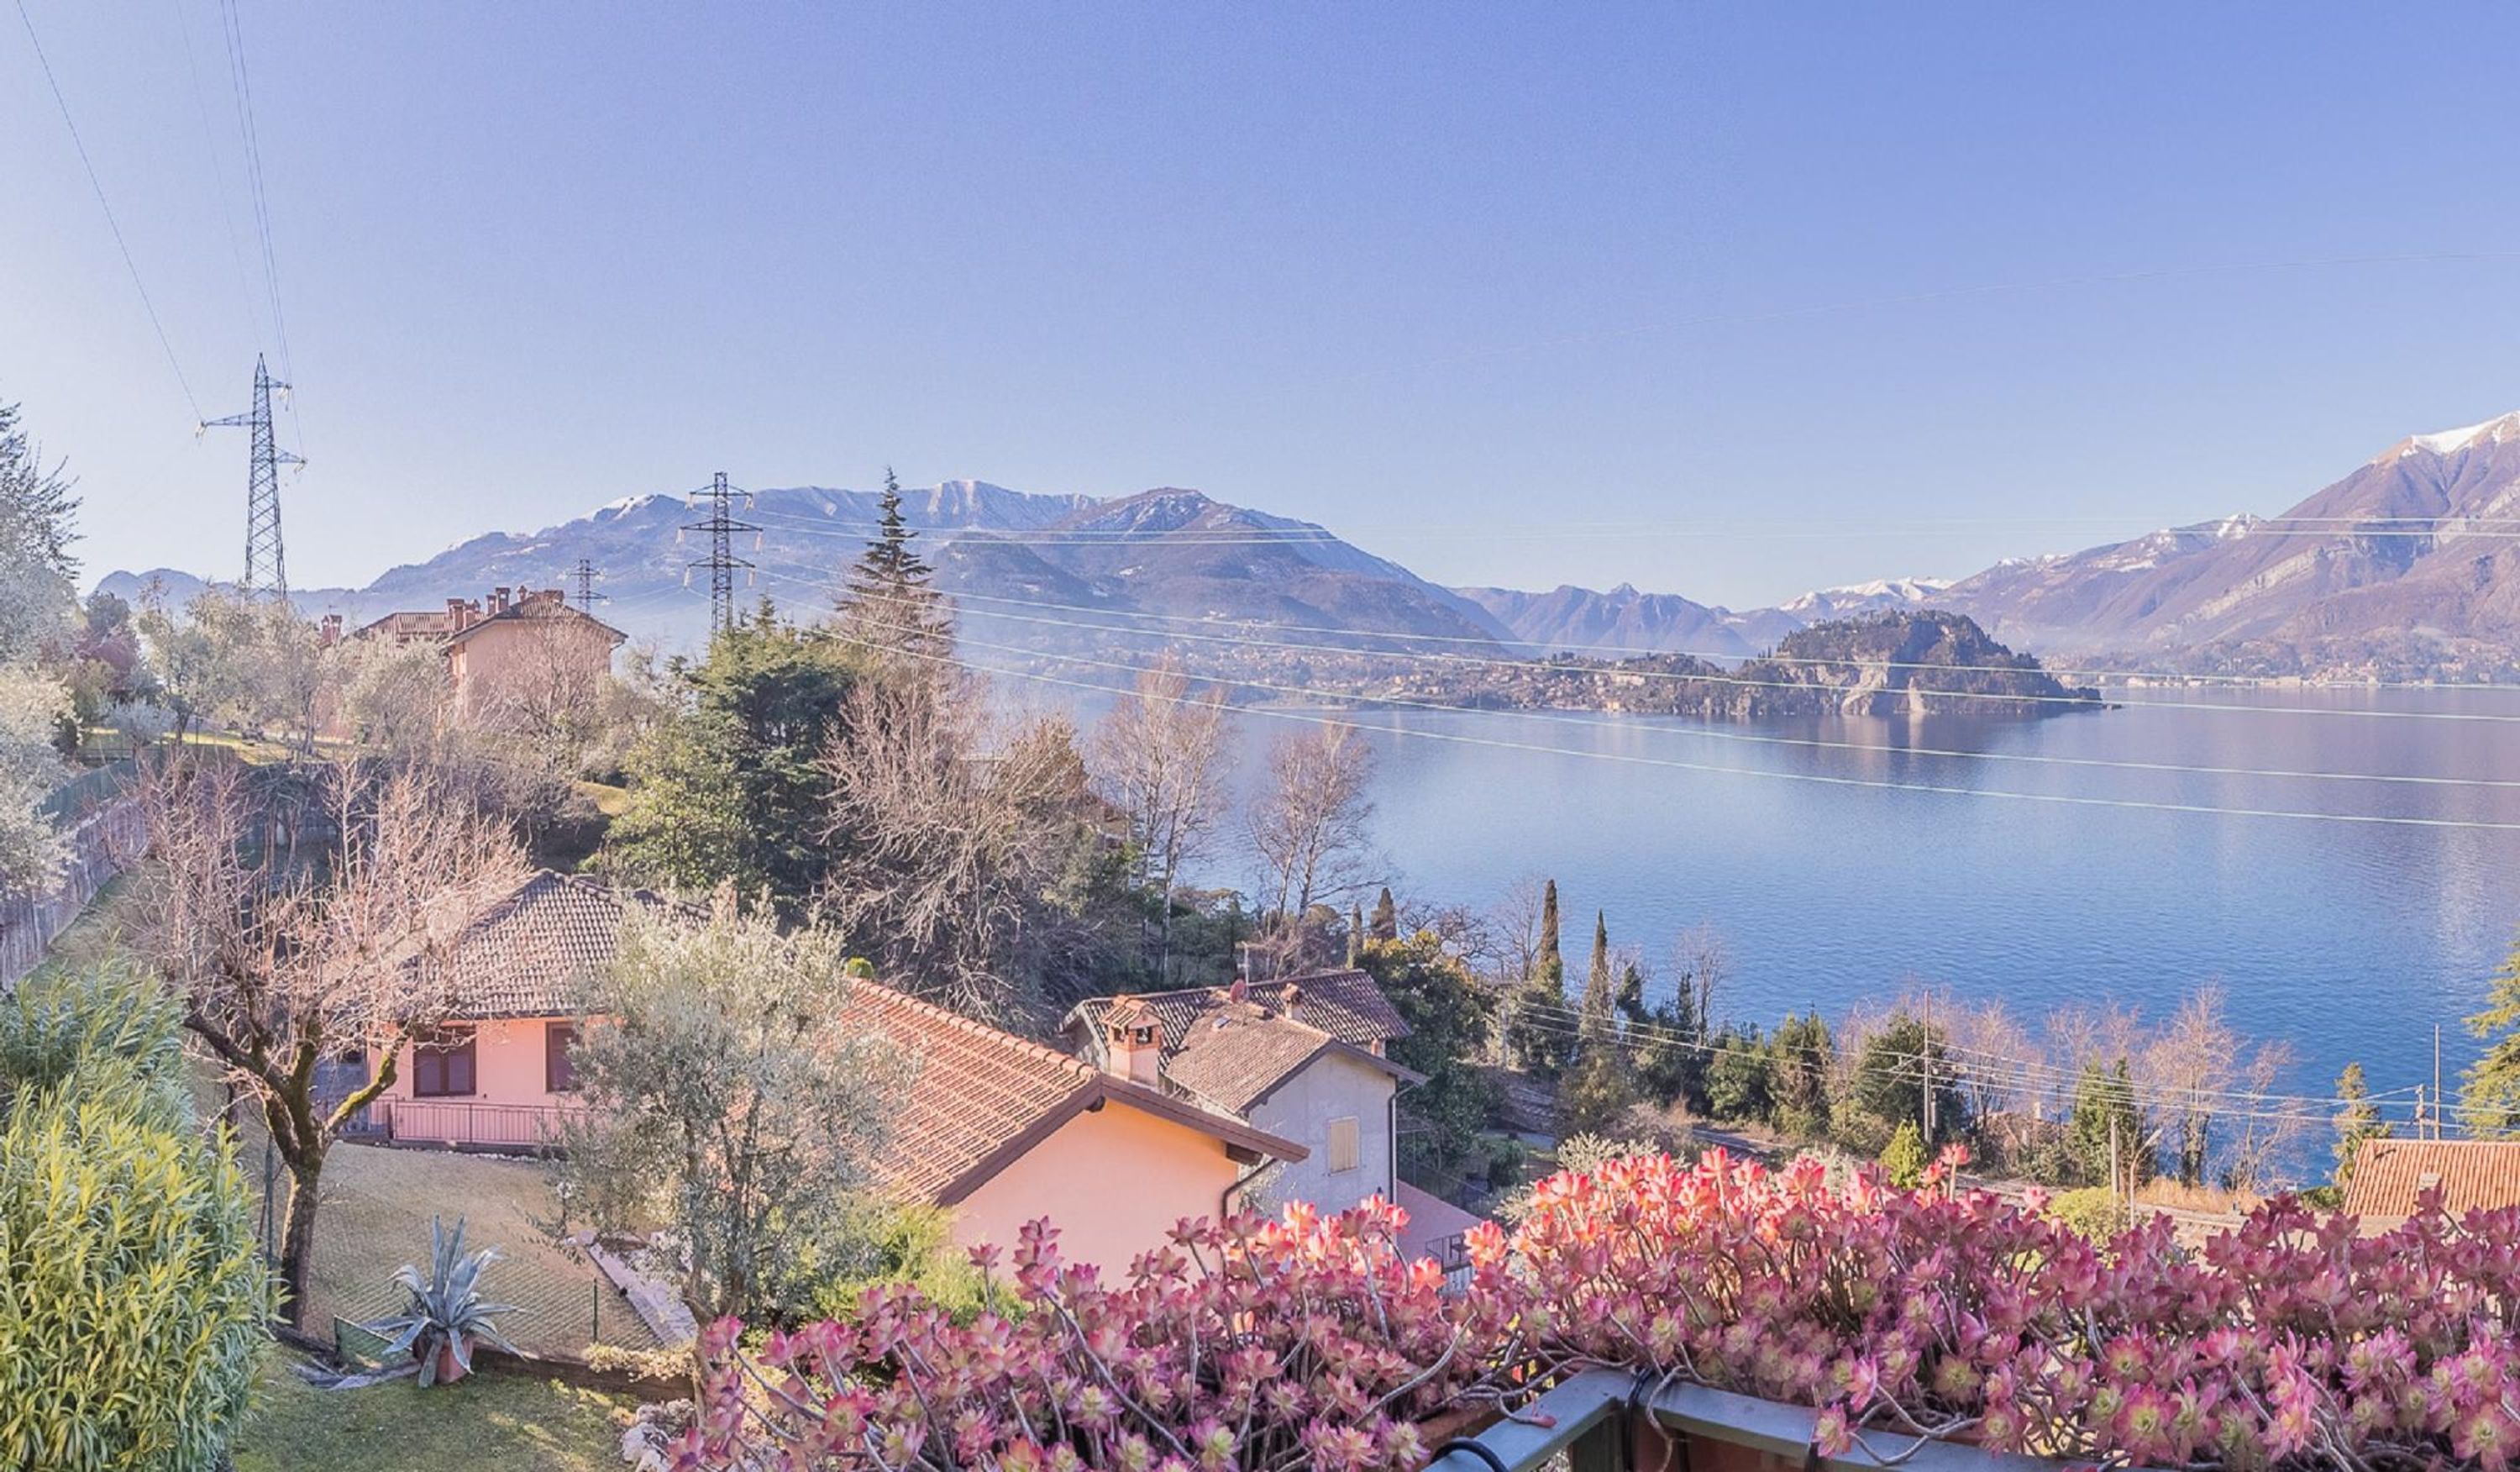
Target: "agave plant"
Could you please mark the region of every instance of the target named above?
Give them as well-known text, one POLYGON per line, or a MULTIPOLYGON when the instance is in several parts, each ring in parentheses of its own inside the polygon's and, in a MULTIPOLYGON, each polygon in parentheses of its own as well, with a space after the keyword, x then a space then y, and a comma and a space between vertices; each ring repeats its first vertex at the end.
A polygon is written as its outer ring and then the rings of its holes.
POLYGON ((480 1273, 501 1256, 495 1248, 484 1248, 468 1256, 464 1251, 465 1220, 461 1217, 451 1232, 444 1229, 441 1219, 431 1217, 431 1274, 425 1281, 416 1265, 404 1265, 394 1278, 409 1296, 404 1313, 372 1326, 391 1340, 386 1353, 412 1352, 420 1361, 420 1383, 426 1388, 437 1380, 442 1359, 450 1359, 454 1367, 447 1379, 471 1373, 473 1343, 480 1339, 512 1354, 518 1353, 494 1325, 496 1315, 515 1311, 515 1306, 485 1302, 478 1292, 480 1273))

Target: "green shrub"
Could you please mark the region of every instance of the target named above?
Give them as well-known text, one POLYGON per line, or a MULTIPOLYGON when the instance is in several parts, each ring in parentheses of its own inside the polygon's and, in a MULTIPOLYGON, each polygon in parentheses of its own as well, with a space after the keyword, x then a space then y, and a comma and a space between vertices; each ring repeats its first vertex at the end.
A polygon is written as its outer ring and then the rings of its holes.
POLYGON ((1920 1130, 1914 1121, 1902 1121, 1878 1156, 1878 1163, 1889 1183, 1904 1189, 1913 1189, 1920 1183, 1929 1162, 1920 1130))
POLYGON ((860 1236, 864 1258, 849 1270, 832 1271, 813 1293, 813 1311, 824 1316, 854 1318, 864 1293, 869 1289, 903 1282, 918 1287, 928 1301, 964 1322, 985 1305, 985 1284, 964 1249, 951 1238, 951 1214, 935 1207, 886 1204, 871 1207, 860 1236))
POLYGON ((2114 1200, 2111 1190, 2104 1186, 2080 1188, 2057 1193, 2049 1202, 2049 1212, 2059 1222, 2095 1242, 2106 1242, 2126 1226, 2126 1215, 2114 1200))
POLYGON ((242 1417, 274 1296, 253 1233, 251 1196, 220 1138, 204 1138, 176 1081, 182 1066, 175 1017, 158 989, 112 967, 52 979, 0 1005, 0 1464, 18 1468, 205 1471, 220 1466, 242 1417))

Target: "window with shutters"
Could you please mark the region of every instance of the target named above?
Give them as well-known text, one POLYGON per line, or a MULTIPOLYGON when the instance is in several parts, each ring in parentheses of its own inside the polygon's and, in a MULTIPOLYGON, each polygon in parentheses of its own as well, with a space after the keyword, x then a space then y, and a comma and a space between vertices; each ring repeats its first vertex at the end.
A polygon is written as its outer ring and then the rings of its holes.
POLYGON ((1353 1116, 1330 1120, 1328 1128, 1327 1163, 1328 1171, 1335 1173, 1358 1170, 1361 1165, 1361 1136, 1359 1120, 1353 1116))
POLYGON ((546 1025, 546 1090, 555 1094, 575 1090, 573 1064, 570 1054, 578 1039, 578 1028, 575 1022, 556 1021, 546 1025))
POLYGON ((475 1092, 475 1035, 469 1029, 443 1031, 428 1040, 415 1044, 413 1052, 413 1093, 420 1097, 469 1096, 475 1092))

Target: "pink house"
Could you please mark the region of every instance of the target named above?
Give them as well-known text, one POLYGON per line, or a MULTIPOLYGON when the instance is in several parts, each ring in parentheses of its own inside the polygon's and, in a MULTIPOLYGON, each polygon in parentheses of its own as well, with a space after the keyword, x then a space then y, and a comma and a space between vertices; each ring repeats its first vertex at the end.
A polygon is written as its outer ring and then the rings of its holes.
MULTIPOLYGON (((853 1035, 883 1036, 917 1065, 891 1124, 891 1141, 874 1169, 881 1185, 903 1198, 950 1209, 958 1242, 1012 1247, 1024 1223, 1046 1217, 1058 1225, 1063 1256, 1116 1268, 1160 1244, 1178 1219, 1218 1216, 1264 1166, 1303 1161, 1305 1148, 1158 1083, 1134 1080, 864 980, 849 990, 840 1024, 853 1035)), ((626 905, 666 903, 648 892, 615 890, 580 877, 540 872, 486 908, 462 933, 449 954, 461 1000, 456 1016, 434 1040, 405 1047, 392 1087, 367 1110, 363 1137, 401 1145, 498 1150, 548 1149, 576 1101, 568 1051, 584 1022, 573 1011, 587 979, 614 960, 626 905)))

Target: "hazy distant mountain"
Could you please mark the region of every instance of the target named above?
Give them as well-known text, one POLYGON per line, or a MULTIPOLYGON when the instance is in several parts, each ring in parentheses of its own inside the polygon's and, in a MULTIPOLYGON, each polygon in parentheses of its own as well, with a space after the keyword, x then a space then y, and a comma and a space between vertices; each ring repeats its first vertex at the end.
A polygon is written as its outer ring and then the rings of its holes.
POLYGON ((1563 584, 1548 594, 1490 587, 1466 587, 1458 591, 1482 606, 1514 634, 1517 643, 1537 653, 1589 652, 1685 653, 1712 659, 1743 659, 1769 651, 1788 636, 1812 624, 1868 614, 1911 611, 1926 607, 1950 584, 1940 579, 1897 578, 1813 591, 1777 607, 1739 611, 1701 604, 1678 594, 1642 592, 1626 582, 1604 592, 1563 584))
POLYGON ((1604 592, 1566 584, 1545 594, 1485 586, 1458 589, 1509 630, 1517 644, 1534 653, 1686 653, 1707 658, 1746 658, 1763 650, 1801 622, 1761 618, 1772 610, 1743 617, 1724 608, 1705 606, 1679 594, 1642 592, 1624 582, 1604 592))
POLYGON ((2001 563, 1943 591, 1934 603, 1970 614, 1999 638, 2051 652, 2115 650, 2166 656, 2174 664, 2255 663, 2315 672, 2410 672, 2509 659, 2520 638, 2520 412, 2468 428, 2409 437, 2277 518, 2237 515, 2074 553, 2001 563))
MULTIPOLYGON (((959 595, 964 625, 1001 641, 1040 648, 1110 645, 1112 635, 1072 627, 1200 630, 1199 625, 1276 625, 1270 631, 1228 636, 1363 649, 1483 647, 1508 639, 1508 630, 1476 603, 1340 540, 1317 526, 1222 503, 1194 490, 1163 488, 1079 510, 1038 532, 979 532, 960 538, 938 560, 939 585, 959 595), (1106 616, 1081 619, 1069 610, 1082 605, 1106 616), (1425 636, 1416 639, 1359 637, 1375 633, 1425 636)), ((1142 636, 1134 646, 1151 650, 1156 641, 1142 636)))
MULTIPOLYGON (((964 596, 963 622, 975 639, 1052 650, 1114 646, 1150 650, 1154 643, 1072 626, 1138 629, 1191 626, 1184 621, 1437 635, 1480 646, 1508 634, 1480 606, 1340 540, 1317 526, 1220 503, 1197 491, 1166 488, 1115 500, 1032 494, 969 480, 906 491, 904 513, 945 590, 964 596)), ((424 562, 394 568, 364 588, 297 588, 292 597, 305 614, 341 613, 353 625, 397 609, 438 607, 446 597, 478 597, 493 586, 568 587, 567 572, 582 557, 603 571, 597 614, 635 635, 685 646, 704 637, 708 615, 705 581, 690 584, 686 566, 705 553, 705 534, 681 529, 702 516, 680 495, 632 496, 534 533, 492 532, 471 538, 424 562)), ((878 492, 799 487, 764 490, 735 514, 762 529, 740 535, 733 552, 755 565, 742 596, 769 595, 787 608, 819 612, 877 524, 878 492)), ((136 600, 154 579, 172 603, 188 601, 203 584, 192 572, 111 573, 99 586, 136 600)), ((1392 642, 1291 631, 1274 637, 1370 647, 1392 642)))
MULTIPOLYGON (((2278 518, 2236 515, 2069 554, 2008 560, 1955 583, 1912 576, 1819 590, 1771 609, 1739 611, 1634 588, 1446 589, 1314 526, 1169 487, 1121 498, 1037 495, 966 480, 908 492, 905 509, 972 640, 1028 652, 1147 654, 1169 629, 1217 661, 1265 662, 1299 677, 1305 658, 1330 651, 1629 651, 1737 660, 1761 654, 1803 627, 1847 617, 1935 609, 1964 613, 2005 644, 2047 653, 2099 653, 2179 667, 2463 677, 2520 667, 2520 412, 2466 429, 2410 437, 2278 518)), ((428 608, 497 586, 561 586, 580 557, 603 570, 601 616, 633 633, 687 647, 706 630, 706 588, 686 582, 702 538, 677 530, 700 515, 677 495, 630 497, 538 532, 476 535, 424 562, 396 567, 363 589, 298 589, 300 608, 362 621, 399 608, 428 608)), ((739 515, 762 529, 734 549, 757 567, 757 589, 792 609, 819 612, 878 516, 876 492, 804 487, 765 490, 739 515)), ((154 577, 179 603, 202 585, 191 572, 109 575, 100 586, 135 598, 154 577)))

